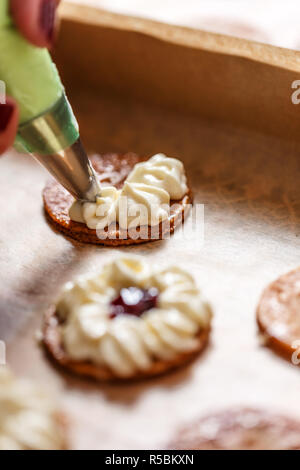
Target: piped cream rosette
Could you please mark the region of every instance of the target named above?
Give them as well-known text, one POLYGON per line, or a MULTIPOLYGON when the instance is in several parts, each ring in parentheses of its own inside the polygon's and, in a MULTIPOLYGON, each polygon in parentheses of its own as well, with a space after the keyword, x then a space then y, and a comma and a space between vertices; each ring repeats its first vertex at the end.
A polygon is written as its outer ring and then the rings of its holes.
POLYGON ((59 423, 57 410, 51 399, 35 384, 24 380, 16 379, 7 368, 2 367, 0 370, 0 450, 60 450, 64 448, 65 440, 64 431, 59 423))
POLYGON ((134 256, 122 256, 107 264, 99 274, 87 277, 81 277, 76 282, 68 283, 65 287, 57 307, 57 314, 62 322, 60 327, 63 347, 69 358, 78 361, 88 361, 107 368, 120 377, 130 377, 136 374, 150 370, 156 361, 173 361, 183 353, 190 353, 199 349, 201 331, 208 329, 211 321, 211 310, 199 291, 192 276, 178 267, 160 269, 145 262, 142 258, 134 256), (121 289, 135 287, 145 290, 154 288, 159 292, 156 307, 146 311, 140 316, 125 314, 111 318, 111 303, 119 294, 121 289))
POLYGON ((121 229, 129 229, 144 225, 153 226, 168 219, 170 211, 170 200, 180 200, 188 191, 183 163, 175 158, 169 158, 162 154, 157 154, 145 162, 136 164, 124 183, 123 188, 119 190, 112 186, 104 186, 101 191, 101 195, 95 203, 82 203, 75 201, 69 211, 70 218, 74 221, 86 224, 88 228, 101 230, 113 223, 118 223, 121 229))

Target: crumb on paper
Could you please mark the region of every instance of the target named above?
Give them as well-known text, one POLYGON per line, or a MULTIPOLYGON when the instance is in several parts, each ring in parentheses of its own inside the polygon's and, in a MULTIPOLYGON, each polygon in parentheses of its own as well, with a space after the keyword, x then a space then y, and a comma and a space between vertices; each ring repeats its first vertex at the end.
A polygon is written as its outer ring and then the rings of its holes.
POLYGON ((39 344, 43 343, 42 342, 43 336, 41 329, 39 329, 35 331, 34 336, 35 341, 39 344))

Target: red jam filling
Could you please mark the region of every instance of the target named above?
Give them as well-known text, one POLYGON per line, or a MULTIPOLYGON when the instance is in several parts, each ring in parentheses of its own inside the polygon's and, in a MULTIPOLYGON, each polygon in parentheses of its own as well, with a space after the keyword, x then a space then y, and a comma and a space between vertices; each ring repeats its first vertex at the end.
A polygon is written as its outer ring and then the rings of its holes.
POLYGON ((146 290, 135 287, 130 287, 121 289, 120 294, 116 299, 111 302, 111 312, 110 317, 115 318, 116 316, 125 314, 128 315, 140 316, 146 311, 156 307, 159 293, 156 288, 151 288, 146 290))

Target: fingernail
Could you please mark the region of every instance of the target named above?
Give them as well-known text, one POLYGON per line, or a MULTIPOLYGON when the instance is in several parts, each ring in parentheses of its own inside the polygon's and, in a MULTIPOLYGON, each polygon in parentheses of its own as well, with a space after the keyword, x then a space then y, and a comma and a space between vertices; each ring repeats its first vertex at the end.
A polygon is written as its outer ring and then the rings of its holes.
POLYGON ((43 0, 41 1, 40 12, 40 25, 44 35, 49 42, 52 43, 54 38, 55 15, 56 11, 56 1, 54 0, 43 0))
POLYGON ((8 126, 14 110, 14 106, 10 104, 0 104, 0 132, 4 132, 8 126))

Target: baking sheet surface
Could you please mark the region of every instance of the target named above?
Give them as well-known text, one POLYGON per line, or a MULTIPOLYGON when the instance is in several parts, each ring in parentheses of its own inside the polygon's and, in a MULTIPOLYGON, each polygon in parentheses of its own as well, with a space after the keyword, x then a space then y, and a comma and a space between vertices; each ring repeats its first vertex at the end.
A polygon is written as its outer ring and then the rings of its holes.
POLYGON ((62 283, 82 272, 98 270, 116 254, 118 250, 82 245, 68 240, 49 226, 43 215, 41 191, 48 176, 29 156, 20 156, 13 153, 0 159, 0 339, 8 341, 8 362, 17 373, 41 381, 60 398, 62 407, 69 416, 72 448, 108 449, 162 448, 176 427, 205 412, 225 406, 244 404, 286 411, 299 417, 299 369, 260 346, 255 324, 255 309, 262 289, 277 276, 297 266, 299 259, 300 210, 299 161, 299 145, 226 125, 131 101, 122 100, 83 89, 72 89, 70 94, 81 125, 82 137, 89 150, 98 152, 131 150, 146 155, 163 152, 183 159, 197 202, 205 204, 204 245, 202 241, 201 223, 193 233, 191 219, 187 220, 188 240, 181 235, 165 241, 119 250, 144 255, 149 261, 167 264, 171 260, 188 269, 195 277, 213 307, 214 317, 211 344, 201 356, 189 366, 158 379, 124 385, 101 385, 75 378, 56 369, 46 358, 36 339, 36 333, 41 325, 43 312, 58 295, 62 283))

